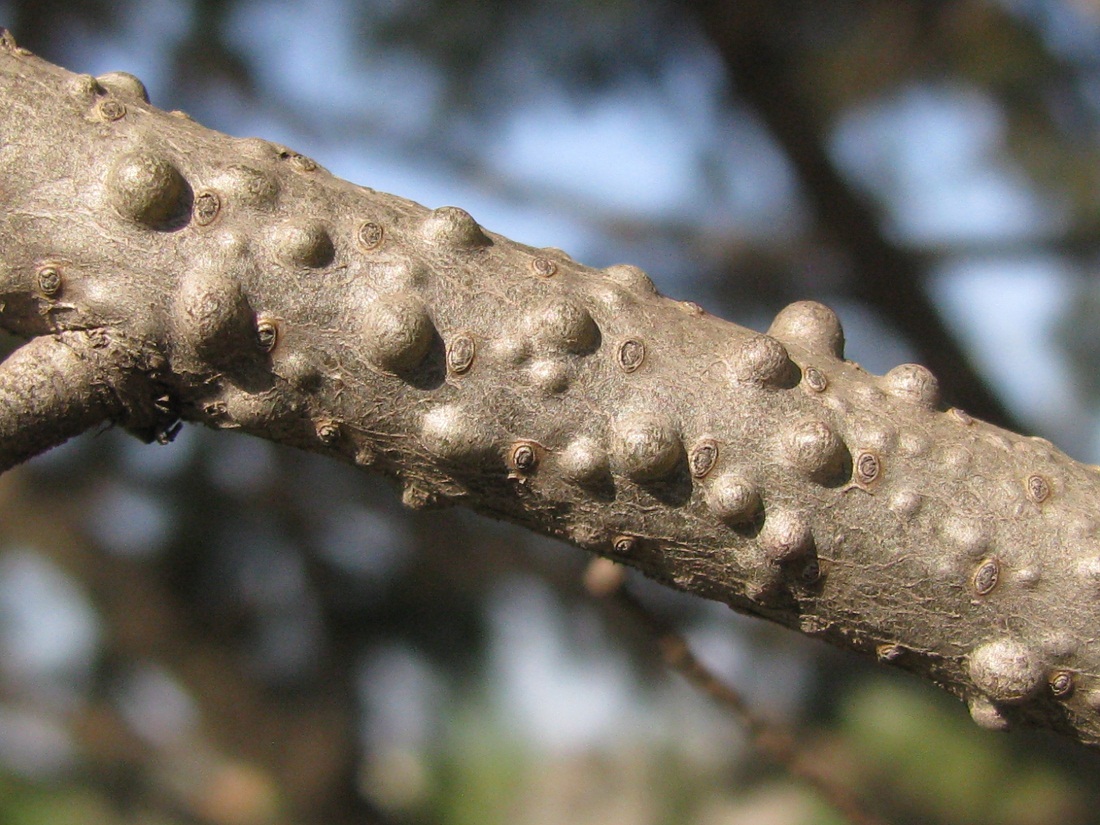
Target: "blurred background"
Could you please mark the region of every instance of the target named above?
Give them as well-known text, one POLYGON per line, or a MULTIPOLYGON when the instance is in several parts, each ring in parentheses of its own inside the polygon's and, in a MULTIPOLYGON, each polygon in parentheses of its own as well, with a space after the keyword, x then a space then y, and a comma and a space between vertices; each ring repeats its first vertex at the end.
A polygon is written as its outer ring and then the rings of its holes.
MULTIPOLYGON (((463 205, 486 227, 533 246, 557 246, 594 267, 629 261, 646 268, 662 291, 759 330, 785 302, 812 297, 836 307, 847 329, 849 357, 876 373, 910 360, 933 367, 950 402, 991 421, 1048 437, 1081 461, 1100 462, 1100 323, 1100 7, 1095 0, 364 0, 0 0, 0 20, 24 46, 76 72, 130 71, 145 80, 154 103, 236 136, 263 136, 308 154, 340 176, 434 206, 463 205)), ((85 436, 0 478, 0 823, 201 825, 495 825, 774 825, 842 822, 790 776, 753 751, 740 724, 664 669, 639 624, 583 592, 581 551, 461 512, 406 513, 388 484, 335 462, 189 426, 168 446, 147 446, 112 430, 85 436)), ((963 705, 905 676, 705 603, 630 580, 630 586, 764 715, 797 728, 808 753, 891 823, 1100 823, 1100 756, 1038 733, 989 734, 972 725, 963 705)))

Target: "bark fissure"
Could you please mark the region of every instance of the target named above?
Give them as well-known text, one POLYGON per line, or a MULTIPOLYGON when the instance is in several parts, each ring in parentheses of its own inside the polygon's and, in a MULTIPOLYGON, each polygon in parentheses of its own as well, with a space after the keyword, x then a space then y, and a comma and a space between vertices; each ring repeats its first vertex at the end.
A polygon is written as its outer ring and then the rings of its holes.
POLYGON ((929 678, 968 701, 976 721, 993 728, 1019 722, 1051 727, 1087 743, 1100 742, 1100 653, 1093 641, 1100 616, 1100 476, 1042 441, 1017 435, 942 406, 935 377, 921 366, 902 365, 878 377, 843 359, 843 333, 834 313, 817 303, 794 303, 778 314, 767 334, 752 332, 657 294, 645 273, 627 265, 591 270, 559 251, 529 248, 487 231, 461 208, 427 208, 334 178, 308 158, 263 140, 230 138, 150 106, 135 78, 75 76, 24 53, 5 37, 0 52, 0 251, 0 324, 31 339, 0 368, 0 466, 7 467, 103 421, 116 421, 147 439, 171 437, 174 418, 245 432, 375 469, 398 480, 409 507, 463 504, 638 568, 659 581, 873 656, 929 678))

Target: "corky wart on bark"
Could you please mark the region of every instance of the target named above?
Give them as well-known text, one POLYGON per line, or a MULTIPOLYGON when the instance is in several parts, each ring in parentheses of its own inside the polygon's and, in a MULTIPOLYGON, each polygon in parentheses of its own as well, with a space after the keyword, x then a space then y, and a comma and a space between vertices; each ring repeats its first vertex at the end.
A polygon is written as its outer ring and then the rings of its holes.
POLYGON ((69 74, 24 52, 5 34, 0 49, 0 323, 30 340, 0 367, 0 466, 5 468, 109 419, 147 438, 169 438, 176 418, 245 432, 377 469, 401 482, 409 506, 459 504, 511 520, 638 568, 658 580, 871 655, 932 679, 968 701, 976 721, 995 729, 1016 722, 1047 726, 1096 745, 1100 734, 1100 478, 1044 441, 1015 435, 941 407, 935 377, 917 365, 901 365, 880 378, 843 359, 843 333, 833 312, 807 301, 783 309, 767 334, 754 333, 657 294, 645 273, 630 265, 591 270, 559 251, 526 247, 486 231, 461 208, 431 209, 334 178, 309 158, 263 140, 230 138, 149 105, 139 81, 120 73, 97 78, 69 74))

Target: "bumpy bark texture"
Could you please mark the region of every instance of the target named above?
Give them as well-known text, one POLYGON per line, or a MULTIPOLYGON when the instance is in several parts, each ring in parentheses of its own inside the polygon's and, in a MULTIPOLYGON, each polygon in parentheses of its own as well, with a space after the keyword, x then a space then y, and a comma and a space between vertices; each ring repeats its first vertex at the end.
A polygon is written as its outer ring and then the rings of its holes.
POLYGON ((1100 736, 1100 477, 1042 440, 1017 436, 941 406, 935 378, 922 367, 903 364, 880 378, 843 359, 843 336, 835 314, 817 303, 793 303, 760 335, 658 295, 646 274, 631 266, 588 269, 558 250, 528 248, 486 231, 460 208, 427 208, 336 179, 304 156, 262 140, 230 138, 148 105, 141 83, 127 75, 75 76, 23 52, 4 34, 0 52, 0 324, 31 339, 0 368, 0 465, 5 468, 101 422, 116 422, 148 440, 171 438, 177 419, 236 429, 373 468, 399 480, 410 507, 460 503, 634 566, 655 579, 914 671, 966 699, 977 722, 996 729, 1014 722, 1047 726, 1094 745, 1100 736))

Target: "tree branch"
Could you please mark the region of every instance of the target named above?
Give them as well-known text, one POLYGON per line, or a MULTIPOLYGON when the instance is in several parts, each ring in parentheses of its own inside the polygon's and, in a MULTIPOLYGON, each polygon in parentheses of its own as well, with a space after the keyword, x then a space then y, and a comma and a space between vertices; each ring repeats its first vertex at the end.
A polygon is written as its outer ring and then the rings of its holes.
MULTIPOLYGON (((146 104, 140 84, 130 76, 76 77, 18 49, 6 35, 0 50, 0 270, 1 324, 24 335, 49 335, 5 372, 25 376, 52 342, 80 335, 107 340, 84 387, 109 386, 107 402, 59 405, 82 413, 66 420, 64 435, 108 417, 146 435, 167 435, 171 415, 219 428, 232 428, 374 468, 400 481, 409 506, 460 503, 634 566, 657 580, 879 658, 932 680, 967 700, 977 721, 992 728, 1018 722, 1050 727, 1085 742, 1100 743, 1100 599, 1100 481, 1095 470, 1073 461, 1044 441, 1019 436, 940 407, 936 379, 920 366, 904 365, 879 378, 842 359, 843 336, 834 313, 816 303, 794 303, 778 315, 765 336, 655 294, 647 275, 627 265, 592 271, 556 250, 535 250, 485 231, 460 208, 431 209, 334 178, 306 157, 262 140, 229 138, 146 104)), ((24 412, 2 434, 2 454, 21 458, 57 442, 24 412)), ((29 378, 33 386, 56 386, 79 362, 63 360, 49 380, 29 378)))
POLYGON ((857 195, 841 176, 823 146, 828 127, 799 84, 788 53, 777 47, 774 41, 790 22, 786 5, 756 0, 728 3, 717 0, 696 0, 692 5, 724 61, 740 95, 755 109, 790 161, 824 232, 851 254, 852 292, 883 312, 913 343, 934 342, 934 346, 924 346, 920 354, 938 374, 948 395, 974 415, 1013 427, 1013 418, 1000 399, 989 388, 928 297, 924 285, 924 270, 920 257, 888 241, 881 232, 872 205, 857 195))
POLYGON ((592 561, 585 573, 585 586, 592 595, 607 600, 622 613, 631 618, 648 637, 667 668, 678 673, 694 688, 731 714, 746 729, 751 744, 759 754, 784 769, 794 778, 802 782, 852 825, 885 825, 882 821, 871 813, 857 796, 828 773, 794 732, 754 711, 739 692, 708 668, 695 654, 684 635, 663 621, 624 586, 623 567, 606 559, 599 558, 592 561))
MULTIPOLYGON (((201 711, 201 725, 178 741, 151 746, 129 731, 115 719, 109 696, 70 719, 88 752, 107 761, 139 765, 156 749, 159 762, 202 761, 205 769, 193 782, 179 781, 162 790, 175 805, 191 809, 194 821, 226 821, 201 814, 208 781, 216 781, 224 763, 251 766, 276 788, 294 823, 381 825, 388 820, 358 790, 352 776, 358 760, 348 674, 329 671, 317 679, 317 688, 288 696, 269 690, 242 663, 240 652, 228 639, 213 636, 198 602, 183 601, 167 575, 145 561, 119 558, 78 538, 72 527, 73 513, 65 506, 46 508, 37 493, 6 483, 0 493, 0 519, 11 542, 45 548, 46 557, 84 586, 101 619, 104 633, 100 672, 110 671, 112 662, 157 664, 179 681, 201 711), (104 747, 105 725, 110 745, 104 747)), ((339 664, 350 668, 351 656, 339 664)), ((258 804, 271 801, 259 794, 258 804)), ((155 785, 155 775, 145 779, 155 785)))
POLYGON ((82 333, 67 333, 62 335, 36 338, 19 348, 0 365, 0 470, 5 470, 123 413, 123 406, 104 381, 100 353, 92 337, 82 333))

